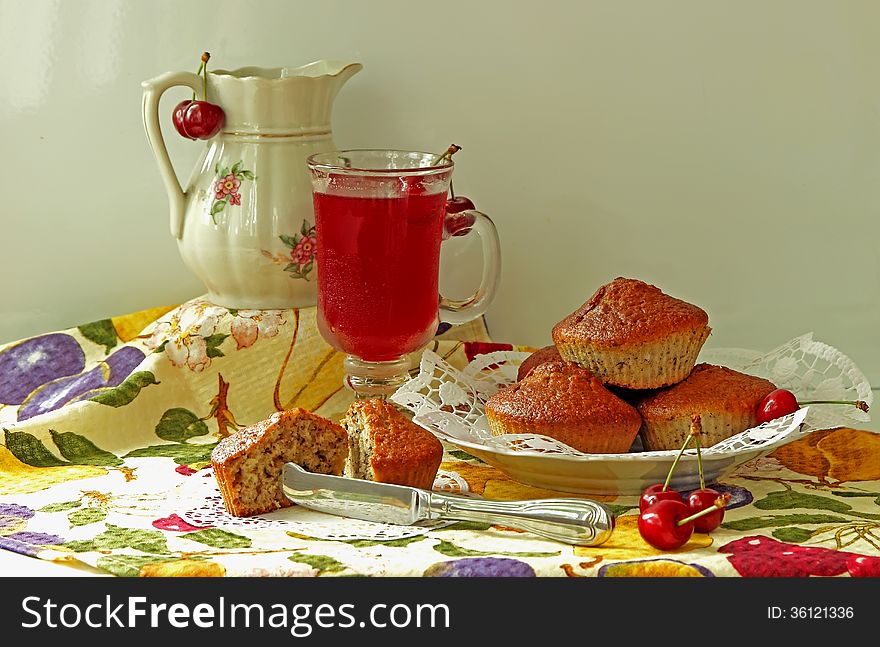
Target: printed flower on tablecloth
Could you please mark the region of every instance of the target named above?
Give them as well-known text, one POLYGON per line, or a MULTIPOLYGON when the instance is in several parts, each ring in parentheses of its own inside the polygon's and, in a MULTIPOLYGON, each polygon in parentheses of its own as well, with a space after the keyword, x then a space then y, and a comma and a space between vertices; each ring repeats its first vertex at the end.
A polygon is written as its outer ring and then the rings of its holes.
POLYGON ((853 577, 865 576, 874 577, 880 575, 880 557, 861 555, 840 550, 810 546, 802 546, 779 541, 765 536, 748 536, 727 543, 718 549, 719 553, 727 554, 731 564, 742 577, 784 577, 837 576, 848 572, 853 577))
POLYGON ((169 516, 157 519, 152 522, 153 527, 160 530, 179 532, 193 532, 213 527, 210 525, 201 525, 199 526, 191 524, 177 514, 172 512, 169 516))
POLYGON ((535 577, 536 574, 533 567, 527 563, 516 559, 496 557, 472 557, 436 563, 430 566, 424 571, 423 576, 428 577, 535 577))
POLYGON ((239 160, 231 168, 225 167, 221 168, 219 164, 215 165, 215 173, 216 179, 211 188, 214 199, 211 205, 210 212, 213 222, 217 225, 216 216, 224 210, 228 204, 236 206, 241 206, 241 195, 239 191, 243 180, 255 180, 256 178, 252 171, 243 169, 243 161, 239 160))
POLYGON ((64 539, 55 535, 25 530, 27 521, 33 517, 35 513, 32 509, 17 504, 5 503, 0 503, 0 548, 26 555, 35 556, 42 548, 63 543, 64 539))
POLYGON ((687 563, 677 560, 663 558, 659 559, 653 559, 635 560, 627 562, 618 562, 601 567, 598 573, 598 577, 714 577, 713 573, 708 569, 696 563, 687 563))
POLYGON ((164 351, 175 367, 187 367, 195 372, 200 372, 209 366, 212 357, 223 357, 223 353, 218 347, 228 335, 215 332, 219 319, 228 311, 203 301, 193 301, 182 306, 177 310, 172 312, 168 318, 158 322, 145 343, 147 347, 157 352, 164 351))
POLYGON ((231 324, 231 333, 237 345, 237 349, 247 348, 253 345, 259 336, 270 338, 278 334, 279 328, 284 322, 281 310, 237 310, 231 324))
POLYGON ((317 253, 317 245, 316 228, 304 219, 300 231, 292 236, 283 234, 278 237, 290 251, 286 253, 274 253, 268 250, 260 250, 264 256, 276 264, 284 266, 283 270, 293 278, 309 280, 309 276, 313 269, 317 253))

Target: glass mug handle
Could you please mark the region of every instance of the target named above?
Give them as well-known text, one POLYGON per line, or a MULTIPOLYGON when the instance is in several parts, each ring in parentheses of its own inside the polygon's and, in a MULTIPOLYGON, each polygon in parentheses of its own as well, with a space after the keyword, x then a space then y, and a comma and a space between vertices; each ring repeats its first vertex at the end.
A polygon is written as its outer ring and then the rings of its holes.
POLYGON ((496 227, 490 218, 484 213, 474 210, 467 210, 457 213, 447 213, 444 220, 443 240, 456 236, 463 236, 473 231, 478 235, 481 241, 483 260, 481 283, 475 293, 465 300, 453 300, 440 295, 439 309, 442 321, 455 325, 465 323, 483 315, 493 300, 500 282, 501 260, 500 242, 496 227))

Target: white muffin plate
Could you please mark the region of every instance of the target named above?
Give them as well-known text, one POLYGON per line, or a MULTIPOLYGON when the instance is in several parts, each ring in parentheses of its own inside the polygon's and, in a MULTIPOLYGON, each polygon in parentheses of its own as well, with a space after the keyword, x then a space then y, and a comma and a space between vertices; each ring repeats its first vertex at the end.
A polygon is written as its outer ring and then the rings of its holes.
MULTIPOLYGON (((548 437, 529 434, 490 435, 484 412, 484 403, 499 388, 515 381, 518 367, 530 353, 503 351, 481 355, 461 370, 455 369, 434 353, 426 350, 421 359, 419 374, 393 393, 391 400, 414 413, 413 420, 440 438, 485 461, 515 480, 536 487, 589 495, 635 495, 651 484, 663 481, 678 451, 640 451, 638 440, 628 454, 585 454, 548 437)), ((866 377, 848 357, 831 346, 814 340, 810 332, 766 353, 742 349, 704 349, 698 361, 722 365, 749 374, 767 378, 781 388, 792 390, 800 400, 862 400, 872 405, 873 395, 866 377)), ((863 424, 871 418, 853 406, 817 405, 743 432, 701 451, 706 482, 722 479, 740 466, 816 430, 839 426, 863 424)), ((672 479, 673 487, 684 490, 699 487, 696 451, 686 451, 672 479)))

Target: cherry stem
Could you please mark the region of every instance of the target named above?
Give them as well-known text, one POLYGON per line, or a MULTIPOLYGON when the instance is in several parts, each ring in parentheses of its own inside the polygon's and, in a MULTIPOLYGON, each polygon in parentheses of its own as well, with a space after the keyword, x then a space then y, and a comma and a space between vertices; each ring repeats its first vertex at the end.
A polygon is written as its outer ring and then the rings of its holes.
POLYGON ((698 467, 698 471, 700 483, 700 489, 705 489, 704 475, 701 456, 701 440, 702 430, 701 417, 698 413, 691 416, 691 424, 689 436, 694 438, 696 443, 696 448, 698 467))
POLYGON ((797 403, 800 405, 825 404, 850 405, 854 406, 864 412, 868 412, 869 408, 867 403, 861 400, 853 401, 822 400, 821 400, 815 400, 811 401, 805 401, 797 403))
MULTIPOLYGON (((437 157, 433 162, 432 165, 437 165, 445 159, 451 160, 453 155, 459 151, 461 147, 455 144, 451 144, 445 152, 437 157)), ((455 194, 452 180, 450 177, 450 183, 449 188, 451 199, 455 200, 455 194)))
MULTIPOLYGON (((205 63, 201 61, 199 67, 197 71, 197 76, 201 76, 205 63)), ((192 101, 196 101, 196 95, 195 91, 193 91, 192 96, 192 101)))
POLYGON ((204 100, 208 102, 207 89, 207 64, 210 57, 210 52, 204 52, 201 57, 202 65, 200 69, 203 73, 203 84, 204 100))
POLYGON ((696 446, 700 487, 701 489, 705 489, 704 473, 702 464, 701 455, 701 443, 698 435, 696 438, 696 446))
POLYGON ((729 493, 724 493, 715 500, 712 505, 700 511, 682 519, 676 522, 676 526, 680 527, 699 518, 707 515, 719 509, 725 508, 731 497, 729 493))
POLYGON ((689 444, 691 439, 691 435, 688 435, 678 454, 674 460, 667 475, 666 479, 663 485, 662 491, 667 491, 673 473, 681 457, 689 444))
POLYGON ((455 144, 451 144, 445 152, 440 155, 432 162, 432 166, 441 163, 444 159, 448 159, 451 161, 453 155, 462 149, 461 147, 455 144))

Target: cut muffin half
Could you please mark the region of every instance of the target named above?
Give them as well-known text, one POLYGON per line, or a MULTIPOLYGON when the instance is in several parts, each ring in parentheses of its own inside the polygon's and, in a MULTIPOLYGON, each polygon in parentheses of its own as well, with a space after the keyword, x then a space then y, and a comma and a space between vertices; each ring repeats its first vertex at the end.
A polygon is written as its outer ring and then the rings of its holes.
POLYGON ((431 490, 443 456, 443 446, 433 434, 412 422, 390 403, 379 399, 354 401, 341 423, 349 437, 349 453, 345 469, 346 476, 379 482, 396 484, 431 490))
POLYGON ((341 476, 348 451, 348 439, 344 429, 331 421, 298 407, 292 410, 274 413, 267 419, 240 430, 224 439, 212 451, 211 459, 214 473, 221 492, 226 510, 234 516, 244 517, 270 512, 293 504, 284 496, 281 486, 281 477, 284 464, 291 461, 311 472, 341 476))

